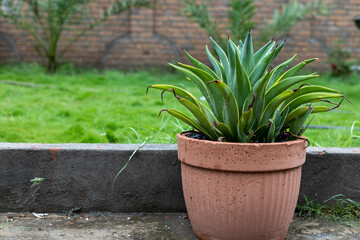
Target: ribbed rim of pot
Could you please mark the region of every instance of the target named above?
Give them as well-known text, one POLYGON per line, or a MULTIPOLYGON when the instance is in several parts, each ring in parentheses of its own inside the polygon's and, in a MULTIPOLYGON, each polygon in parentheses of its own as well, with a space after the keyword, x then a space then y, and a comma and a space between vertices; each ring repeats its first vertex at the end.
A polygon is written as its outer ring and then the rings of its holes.
POLYGON ((244 143, 224 142, 205 140, 201 140, 190 138, 186 136, 187 131, 177 134, 178 144, 178 156, 180 161, 186 164, 202 168, 226 171, 262 172, 265 171, 278 171, 298 167, 304 164, 306 155, 306 141, 300 139, 291 141, 271 143, 244 143))

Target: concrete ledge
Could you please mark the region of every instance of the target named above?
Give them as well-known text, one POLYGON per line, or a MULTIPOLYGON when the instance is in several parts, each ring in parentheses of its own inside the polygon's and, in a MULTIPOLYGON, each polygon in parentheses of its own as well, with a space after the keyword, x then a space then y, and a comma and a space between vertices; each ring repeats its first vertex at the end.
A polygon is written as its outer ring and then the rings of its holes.
MULTIPOLYGON (((180 170, 180 163, 177 159, 177 145, 150 144, 145 146, 137 152, 127 167, 119 177, 115 184, 114 191, 112 191, 112 181, 119 170, 127 161, 129 157, 139 145, 135 144, 28 144, 0 143, 0 212, 15 211, 58 212, 80 206, 83 212, 96 211, 125 212, 182 212, 186 210, 182 194, 180 170), (31 188, 30 180, 36 177, 46 178, 37 188, 31 188)), ((300 202, 304 201, 301 196, 305 195, 311 199, 322 201, 340 193, 360 202, 360 148, 307 148, 307 161, 303 168, 300 202)))
POLYGON ((299 203, 304 203, 304 195, 310 199, 319 201, 320 203, 337 194, 343 194, 347 197, 360 202, 360 148, 320 148, 310 147, 307 151, 306 163, 304 165, 302 171, 302 180, 299 199, 299 203))

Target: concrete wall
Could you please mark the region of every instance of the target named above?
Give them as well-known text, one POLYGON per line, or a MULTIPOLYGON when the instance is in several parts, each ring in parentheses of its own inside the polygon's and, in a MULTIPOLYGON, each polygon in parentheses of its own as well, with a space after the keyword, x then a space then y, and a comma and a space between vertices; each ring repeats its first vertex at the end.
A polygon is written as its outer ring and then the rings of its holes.
MULTIPOLYGON (((180 212, 186 210, 182 194, 180 170, 180 163, 177 159, 177 145, 146 145, 136 153, 129 164, 116 181, 112 192, 112 182, 118 171, 126 162, 138 145, 106 144, 30 144, 0 143, 0 212, 17 211, 58 212, 69 210, 75 207, 81 207, 83 212, 96 211, 127 212, 180 212), (36 177, 46 178, 37 188, 31 188, 30 180, 36 177)), ((311 199, 322 201, 340 193, 360 202, 360 193, 355 190, 360 190, 360 148, 307 148, 307 161, 303 168, 301 191, 300 196, 305 195, 311 199)))
MULTIPOLYGON (((65 57, 65 61, 70 61, 81 66, 101 66, 127 69, 131 67, 141 67, 164 66, 171 60, 186 61, 186 57, 181 50, 182 47, 201 61, 207 61, 204 45, 209 43, 208 34, 195 23, 189 20, 181 13, 182 5, 181 0, 153 0, 156 5, 156 9, 134 9, 112 17, 105 23, 89 32, 78 40, 69 50, 65 57)), ((326 51, 339 39, 344 40, 344 46, 352 53, 354 58, 360 58, 360 32, 355 26, 352 20, 360 11, 359 0, 328 0, 331 7, 331 12, 328 16, 314 17, 309 16, 307 20, 303 22, 293 29, 287 37, 287 45, 279 56, 279 60, 287 59, 295 53, 299 54, 298 61, 311 58, 318 57, 320 60, 310 65, 320 68, 326 64, 327 56, 326 51)), ((42 61, 35 51, 33 39, 23 31, 10 24, 0 17, 0 63, 6 63, 16 61, 42 61)), ((260 25, 271 17, 275 9, 281 9, 281 5, 289 0, 255 0, 256 9, 254 36, 258 35, 260 25)), ((227 10, 230 0, 222 0, 220 1, 211 1, 210 10, 212 15, 220 24, 225 36, 229 34, 226 30, 227 18, 227 10)), ((91 5, 97 15, 100 8, 109 6, 112 0, 94 0, 91 5)), ((67 34, 65 33, 59 44, 59 48, 64 47, 67 34)), ((304 3, 312 0, 298 0, 304 3)))

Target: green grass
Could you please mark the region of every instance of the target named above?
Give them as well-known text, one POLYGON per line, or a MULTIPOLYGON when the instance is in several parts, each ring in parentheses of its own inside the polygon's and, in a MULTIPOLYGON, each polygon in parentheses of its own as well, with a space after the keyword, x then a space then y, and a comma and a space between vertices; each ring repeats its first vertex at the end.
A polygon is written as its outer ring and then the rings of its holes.
POLYGON ((336 77, 325 75, 321 78, 310 81, 309 83, 315 85, 322 85, 342 91, 345 96, 351 100, 352 104, 346 101, 338 108, 329 112, 317 114, 311 124, 312 125, 322 125, 346 127, 349 129, 309 129, 303 134, 309 138, 312 146, 333 147, 360 147, 360 138, 355 136, 360 136, 360 131, 355 128, 360 128, 360 123, 356 121, 360 121, 360 75, 355 74, 345 77, 336 77), (354 130, 351 132, 350 128, 353 126, 355 121, 354 130))
POLYGON ((102 73, 96 70, 85 70, 78 73, 65 73, 61 71, 55 75, 47 75, 39 65, 18 65, 16 66, 1 66, 0 71, 0 80, 20 81, 40 85, 36 87, 26 87, 19 85, 11 85, 1 82, 0 97, 0 123, 2 127, 0 133, 0 141, 5 142, 80 143, 134 143, 157 134, 167 120, 166 129, 160 131, 157 142, 174 142, 174 136, 179 129, 172 123, 173 119, 167 119, 166 113, 158 119, 158 112, 169 105, 175 104, 171 97, 166 97, 166 106, 161 100, 159 93, 155 90, 149 92, 148 96, 145 95, 147 86, 157 82, 186 83, 181 76, 168 73, 146 71, 133 73, 125 73, 117 71, 106 71, 102 73))
POLYGON ((305 197, 304 196, 305 201, 305 205, 298 205, 296 208, 298 212, 298 215, 304 218, 321 218, 332 221, 341 222, 347 225, 351 226, 353 222, 360 222, 360 203, 348 198, 341 194, 332 197, 324 202, 324 204, 321 204, 315 201, 312 201, 305 197))
MULTIPOLYGON (((0 135, 0 141, 4 142, 77 143, 136 143, 143 142, 147 136, 152 143, 174 143, 177 132, 187 129, 187 126, 170 117, 165 113, 158 119, 158 114, 161 109, 175 106, 180 107, 171 94, 167 93, 163 103, 160 97, 160 91, 150 88, 149 95, 145 95, 147 86, 156 83, 164 83, 182 85, 199 97, 199 93, 192 84, 181 75, 168 72, 152 71, 124 72, 112 70, 101 72, 97 70, 78 70, 67 66, 54 75, 47 75, 41 66, 34 64, 26 64, 10 66, 0 66, 0 122, 1 126, 0 135), (20 85, 12 85, 4 81, 14 81, 34 84, 35 87, 20 85)), ((327 125, 351 127, 354 121, 360 120, 360 111, 358 107, 360 103, 360 82, 355 74, 350 80, 346 81, 342 79, 325 77, 316 81, 328 86, 343 91, 353 104, 345 103, 335 112, 316 115, 312 125, 327 125)), ((320 130, 308 129, 305 135, 309 137, 313 145, 328 146, 340 146, 348 140, 350 135, 350 130, 320 130)), ((360 146, 360 140, 353 137, 351 146, 360 146)), ((354 131, 353 135, 360 135, 359 131, 354 131)), ((350 146, 348 141, 345 146, 350 146)))

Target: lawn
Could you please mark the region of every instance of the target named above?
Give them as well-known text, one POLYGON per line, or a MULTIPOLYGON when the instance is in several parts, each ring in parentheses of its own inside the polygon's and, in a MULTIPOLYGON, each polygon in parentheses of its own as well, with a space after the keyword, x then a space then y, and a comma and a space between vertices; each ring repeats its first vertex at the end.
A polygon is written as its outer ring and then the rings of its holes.
MULTIPOLYGON (((0 67, 0 98, 0 123, 2 127, 0 131, 0 142, 73 143, 138 143, 143 141, 148 137, 148 142, 157 143, 174 143, 177 132, 187 129, 185 125, 170 117, 165 113, 158 119, 158 114, 161 109, 175 106, 180 107, 169 93, 162 103, 159 90, 151 89, 147 97, 145 94, 147 86, 156 83, 164 83, 182 85, 194 92, 194 87, 182 75, 162 71, 141 71, 124 73, 119 71, 109 70, 101 72, 97 70, 78 70, 70 67, 64 68, 54 75, 47 75, 40 66, 33 64, 0 67)), ((357 76, 353 76, 349 79, 329 77, 327 76, 315 81, 340 90, 352 101, 352 105, 346 102, 332 113, 318 114, 311 125, 323 125, 351 127, 354 121, 360 121, 359 98, 360 84, 357 76)), ((345 143, 349 138, 351 129, 309 129, 305 135, 310 138, 312 145, 329 146, 350 146, 349 142, 345 143)), ((353 137, 351 147, 360 146, 360 140, 353 137)), ((352 134, 360 135, 358 130, 352 134)), ((195 95, 200 96, 197 91, 195 95)))

